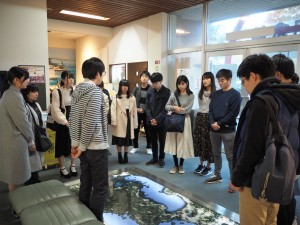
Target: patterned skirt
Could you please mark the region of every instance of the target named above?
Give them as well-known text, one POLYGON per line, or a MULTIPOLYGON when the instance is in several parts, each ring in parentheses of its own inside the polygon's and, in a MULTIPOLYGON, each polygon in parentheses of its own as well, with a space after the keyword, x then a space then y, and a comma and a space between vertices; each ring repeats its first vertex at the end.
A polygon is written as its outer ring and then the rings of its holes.
POLYGON ((214 158, 212 150, 212 147, 210 139, 210 133, 209 135, 210 130, 209 119, 209 115, 206 113, 197 113, 193 135, 194 149, 194 154, 195 156, 199 156, 203 161, 209 161, 210 163, 214 163, 214 158))

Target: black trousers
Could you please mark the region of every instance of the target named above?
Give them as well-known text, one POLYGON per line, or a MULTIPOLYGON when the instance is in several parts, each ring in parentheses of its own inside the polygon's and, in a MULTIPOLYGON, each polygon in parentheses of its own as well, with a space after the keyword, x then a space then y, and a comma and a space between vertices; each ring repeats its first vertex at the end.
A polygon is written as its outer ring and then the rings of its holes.
POLYGON ((147 144, 146 148, 151 148, 151 142, 150 133, 149 129, 150 129, 148 124, 147 123, 147 118, 146 113, 138 113, 138 128, 134 130, 134 136, 133 144, 134 148, 138 148, 139 147, 138 140, 140 129, 141 122, 143 122, 145 132, 146 136, 146 140, 147 144))
POLYGON ((156 159, 164 159, 165 157, 164 146, 165 148, 166 130, 164 126, 157 127, 159 126, 151 126, 150 124, 150 133, 152 146, 152 150, 153 158, 156 159), (159 156, 158 153, 158 140, 159 142, 159 156))
POLYGON ((295 217, 296 207, 296 200, 293 196, 293 198, 288 205, 280 205, 277 217, 277 225, 292 225, 295 217))
POLYGON ((85 204, 95 215, 98 220, 103 221, 103 214, 104 206, 106 201, 108 189, 108 150, 107 149, 103 150, 85 150, 80 157, 80 164, 81 170, 80 183, 81 181, 79 192, 79 200, 85 204))

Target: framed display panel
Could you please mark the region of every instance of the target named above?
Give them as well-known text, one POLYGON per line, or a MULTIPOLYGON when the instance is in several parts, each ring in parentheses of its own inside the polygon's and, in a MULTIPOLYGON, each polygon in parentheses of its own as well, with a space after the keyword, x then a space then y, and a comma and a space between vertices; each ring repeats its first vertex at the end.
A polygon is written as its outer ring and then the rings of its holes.
POLYGON ((49 92, 46 93, 45 76, 45 66, 39 65, 19 65, 19 67, 26 69, 29 73, 30 83, 34 83, 39 89, 39 93, 38 102, 44 111, 45 110, 47 109, 46 102, 46 94, 49 94, 49 92))
POLYGON ((118 91, 118 87, 120 80, 125 79, 126 79, 126 64, 124 63, 120 64, 113 64, 109 65, 109 82, 113 84, 112 85, 114 91, 118 91))

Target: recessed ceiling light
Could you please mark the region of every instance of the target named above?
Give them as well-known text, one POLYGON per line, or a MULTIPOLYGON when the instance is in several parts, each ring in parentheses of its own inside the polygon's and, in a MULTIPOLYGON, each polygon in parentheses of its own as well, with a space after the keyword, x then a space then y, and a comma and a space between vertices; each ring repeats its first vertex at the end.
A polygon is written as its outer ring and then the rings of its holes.
POLYGON ((99 16, 90 14, 75 12, 73 11, 63 10, 61 11, 60 12, 60 13, 70 15, 78 16, 88 18, 100 20, 109 20, 110 18, 99 16))
POLYGON ((176 34, 189 34, 190 32, 180 29, 176 29, 176 34))

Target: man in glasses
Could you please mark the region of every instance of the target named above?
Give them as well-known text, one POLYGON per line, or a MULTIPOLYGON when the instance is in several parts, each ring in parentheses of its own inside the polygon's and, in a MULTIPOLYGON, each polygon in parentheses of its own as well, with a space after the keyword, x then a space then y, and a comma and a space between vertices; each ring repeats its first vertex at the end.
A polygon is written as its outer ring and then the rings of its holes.
MULTIPOLYGON (((252 187, 252 177, 256 167, 264 159, 266 150, 266 144, 269 133, 270 116, 266 104, 262 99, 257 97, 267 93, 271 104, 274 108, 278 121, 287 137, 292 148, 296 151, 299 149, 299 134, 298 130, 299 122, 299 117, 297 113, 300 109, 299 98, 300 100, 300 87, 296 85, 282 85, 279 80, 275 77, 275 65, 271 58, 264 54, 259 55, 251 55, 244 59, 237 71, 237 76, 241 79, 246 91, 250 94, 250 98, 243 110, 240 117, 234 145, 234 167, 231 182, 231 187, 235 190, 240 192, 239 204, 240 224, 247 225, 263 225, 267 224, 272 225, 277 225, 277 215, 279 207, 279 203, 270 202, 266 199, 257 199, 252 196, 252 191, 257 187, 252 187), (293 124, 293 126, 288 125, 293 124)), ((279 187, 273 185, 269 188, 275 189, 279 187)))

